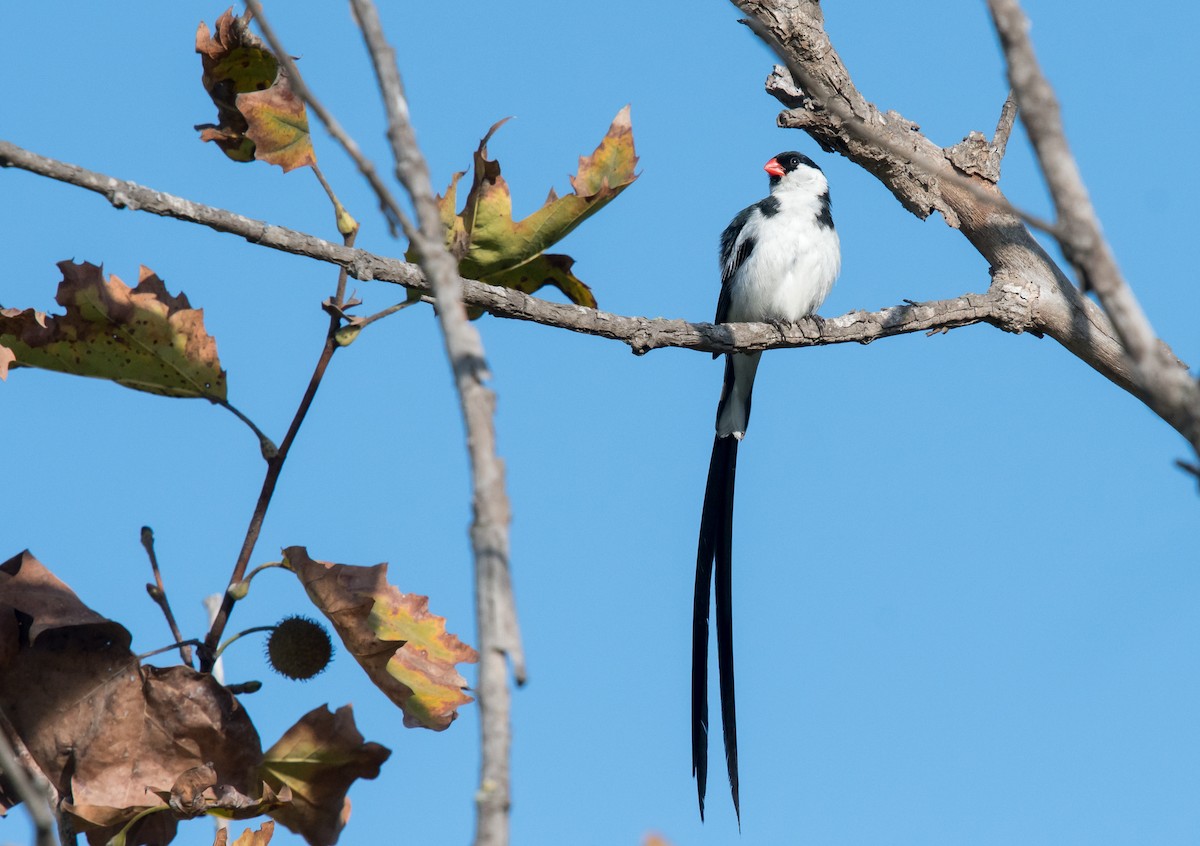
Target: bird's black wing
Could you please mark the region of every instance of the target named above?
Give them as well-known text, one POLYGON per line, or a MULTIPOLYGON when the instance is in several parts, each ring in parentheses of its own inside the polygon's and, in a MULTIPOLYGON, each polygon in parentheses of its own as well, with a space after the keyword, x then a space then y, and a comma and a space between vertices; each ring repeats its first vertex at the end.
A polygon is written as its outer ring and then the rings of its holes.
MULTIPOLYGON (((746 236, 743 230, 758 206, 750 206, 739 213, 722 233, 720 241, 719 258, 721 270, 721 290, 718 301, 714 323, 720 324, 726 322, 728 318, 731 299, 731 287, 737 272, 753 251, 756 242, 754 238, 746 236)), ((713 358, 717 357, 720 353, 714 353, 713 358)))

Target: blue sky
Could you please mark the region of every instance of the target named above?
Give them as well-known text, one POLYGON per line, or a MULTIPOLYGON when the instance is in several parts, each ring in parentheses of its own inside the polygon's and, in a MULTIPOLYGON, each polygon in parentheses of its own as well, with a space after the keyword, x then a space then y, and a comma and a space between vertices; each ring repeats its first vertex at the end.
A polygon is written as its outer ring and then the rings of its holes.
MULTIPOLYGON (((512 559, 531 682, 514 696, 514 843, 634 844, 654 830, 674 844, 1193 843, 1200 839, 1200 583, 1196 486, 1172 464, 1187 447, 1160 419, 1052 342, 976 326, 937 336, 768 354, 759 375, 753 424, 741 451, 734 575, 742 787, 741 838, 719 772, 711 778, 708 823, 697 821, 688 734, 690 622, 695 539, 722 367, 705 354, 669 349, 634 358, 623 344, 490 317, 479 321, 499 397, 498 432, 513 504, 512 559)), ((793 147, 816 157, 828 176, 843 250, 843 275, 821 312, 827 316, 986 289, 987 265, 940 217, 917 222, 869 175, 774 122, 779 107, 761 88, 772 59, 725 3, 530 3, 392 4, 384 11, 436 185, 445 185, 495 119, 516 115, 492 140, 520 213, 532 211, 596 144, 619 108, 630 102, 643 176, 562 244, 606 311, 710 321, 717 296, 716 240, 733 214, 766 193, 765 160, 793 147)), ((149 577, 137 530, 152 525, 172 602, 187 631, 203 630, 202 596, 224 589, 262 478, 257 443, 231 415, 199 401, 171 401, 95 381, 20 369, 0 389, 8 493, 0 522, 0 559, 28 547, 94 607, 128 626, 140 651, 167 644, 166 627, 141 587, 149 577)), ((424 307, 383 320, 337 356, 286 468, 254 561, 297 543, 318 558, 362 565, 386 560, 400 589, 424 594, 461 637, 475 643, 468 542, 469 494, 461 421, 434 319, 424 307)), ((191 128, 214 118, 192 47, 195 25, 224 9, 192 3, 47 3, 12 7, 0 32, 0 137, 43 154, 336 241, 324 195, 309 174, 229 162, 191 128)), ((1200 134, 1200 118, 1177 99, 1197 78, 1194 6, 1093 4, 1086 16, 1045 0, 1027 3, 1039 56, 1063 103, 1069 136, 1118 260, 1158 330, 1193 367, 1200 361, 1191 201, 1200 186, 1177 141, 1200 134)), ((279 440, 320 350, 336 270, 176 221, 115 209, 93 194, 10 169, 0 174, 1 304, 51 308, 59 260, 93 261, 131 283, 144 263, 205 310, 236 404, 279 440)), ((478 736, 473 706, 444 734, 411 730, 345 654, 326 675, 301 686, 269 674, 254 643, 230 650, 228 677, 267 682, 247 703, 266 745, 312 706, 352 702, 363 734, 394 749, 381 777, 353 789, 354 814, 342 842, 467 843, 472 831, 478 736)), ((994 127, 1007 84, 983 3, 827 4, 827 27, 858 87, 879 107, 900 111, 940 145, 994 127)), ((273 21, 312 86, 385 172, 389 162, 372 74, 347 10, 275 4, 273 21)), ((320 165, 363 227, 358 246, 399 256, 361 179, 319 128, 320 165)), ((234 616, 234 630, 305 610, 303 591, 285 572, 268 572, 234 616)), ((1047 196, 1018 128, 1000 182, 1014 203, 1046 215, 1047 196)), ((400 298, 393 285, 356 284, 370 311, 400 298)), ((0 824, 0 842, 28 842, 27 820, 17 812, 0 824)), ((206 824, 190 824, 178 843, 210 843, 206 824)))

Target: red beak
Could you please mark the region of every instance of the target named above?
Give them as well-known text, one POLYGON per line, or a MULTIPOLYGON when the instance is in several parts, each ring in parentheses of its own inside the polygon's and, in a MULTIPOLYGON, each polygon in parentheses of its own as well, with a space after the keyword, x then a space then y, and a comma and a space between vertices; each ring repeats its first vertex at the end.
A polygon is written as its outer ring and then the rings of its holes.
POLYGON ((773 158, 764 165, 764 170, 773 177, 783 177, 785 173, 784 169, 779 163, 776 158, 773 158))

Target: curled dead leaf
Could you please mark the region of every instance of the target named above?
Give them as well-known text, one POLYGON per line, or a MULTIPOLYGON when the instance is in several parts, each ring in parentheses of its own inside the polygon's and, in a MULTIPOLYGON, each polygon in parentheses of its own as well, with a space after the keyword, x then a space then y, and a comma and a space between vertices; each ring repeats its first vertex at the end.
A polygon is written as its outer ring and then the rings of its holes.
POLYGON ((219 777, 210 765, 203 765, 184 772, 169 790, 152 790, 178 818, 185 819, 205 814, 209 814, 228 819, 249 819, 280 809, 292 801, 292 792, 286 785, 277 791, 266 783, 260 784, 256 796, 246 795, 232 785, 218 782, 219 777))
POLYGON ((199 24, 196 36, 196 52, 201 55, 203 85, 218 109, 218 123, 197 125, 202 141, 214 141, 233 161, 246 162, 256 159, 281 166, 285 172, 316 163, 304 102, 293 91, 286 73, 268 47, 249 30, 249 19, 234 17, 230 8, 217 19, 215 35, 203 21, 199 24))

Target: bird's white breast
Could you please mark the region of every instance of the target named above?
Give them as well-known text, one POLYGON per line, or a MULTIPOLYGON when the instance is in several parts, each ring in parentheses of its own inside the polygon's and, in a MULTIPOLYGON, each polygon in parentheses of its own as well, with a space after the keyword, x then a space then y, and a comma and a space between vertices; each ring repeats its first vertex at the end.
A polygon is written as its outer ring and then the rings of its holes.
POLYGON ((840 270, 840 247, 836 229, 819 223, 818 209, 810 198, 778 195, 781 202, 780 212, 766 217, 756 210, 753 219, 748 222, 745 235, 756 239, 754 248, 737 274, 730 299, 729 322, 795 321, 816 311, 828 295, 840 270))

